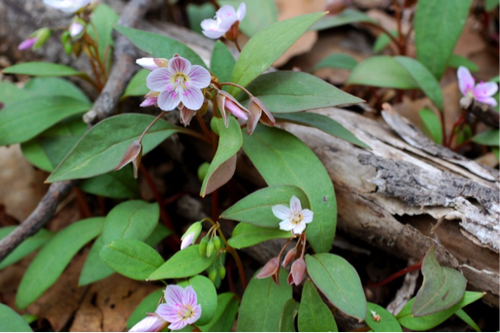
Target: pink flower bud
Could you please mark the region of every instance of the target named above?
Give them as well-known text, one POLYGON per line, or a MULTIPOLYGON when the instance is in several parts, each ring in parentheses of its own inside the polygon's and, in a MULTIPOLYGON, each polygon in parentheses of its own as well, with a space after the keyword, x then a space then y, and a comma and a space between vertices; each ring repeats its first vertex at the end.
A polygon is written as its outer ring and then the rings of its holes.
POLYGON ((250 114, 247 125, 247 132, 250 136, 255 129, 259 120, 265 124, 272 127, 275 123, 275 120, 271 113, 263 103, 257 98, 251 95, 248 105, 248 109, 250 114))
POLYGON ((137 178, 138 176, 138 171, 140 163, 142 156, 142 146, 140 141, 134 140, 127 149, 118 165, 113 169, 116 171, 122 169, 126 165, 131 162, 133 163, 134 173, 134 177, 137 178))
POLYGON ((37 37, 32 37, 34 38, 29 38, 21 42, 18 46, 18 50, 25 50, 33 47, 33 46, 36 42, 37 41, 37 37))
POLYGON ((224 120, 225 126, 228 127, 229 123, 229 117, 231 113, 236 117, 244 120, 248 120, 249 111, 245 108, 232 96, 228 93, 222 90, 219 90, 216 97, 218 106, 224 120))
POLYGON ((293 262, 290 273, 288 279, 288 283, 291 284, 290 281, 296 285, 299 285, 303 280, 305 275, 306 269, 306 264, 303 258, 302 257, 296 260, 293 262), (292 277, 292 279, 289 278, 292 277))
POLYGON ((284 259, 282 263, 282 267, 285 267, 289 265, 292 261, 296 255, 297 251, 296 252, 296 248, 291 248, 293 249, 289 250, 284 259))
POLYGON ((275 274, 275 272, 279 271, 280 264, 279 259, 278 257, 273 257, 275 258, 270 259, 260 271, 255 278, 262 279, 262 278, 266 278, 275 274))

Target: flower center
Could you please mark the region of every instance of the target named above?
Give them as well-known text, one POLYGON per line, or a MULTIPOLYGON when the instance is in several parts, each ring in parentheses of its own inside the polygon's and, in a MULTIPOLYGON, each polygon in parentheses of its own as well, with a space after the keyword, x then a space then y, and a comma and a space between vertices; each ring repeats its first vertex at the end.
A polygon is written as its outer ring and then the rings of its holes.
POLYGON ((184 321, 192 317, 193 317, 194 313, 192 306, 188 305, 184 305, 178 312, 178 317, 183 321, 184 321))
POLYGON ((186 90, 188 85, 189 79, 187 75, 181 72, 177 72, 176 74, 172 76, 172 82, 178 90, 179 89, 186 90))
POLYGON ((293 216, 292 220, 291 218, 291 223, 297 225, 301 224, 303 220, 303 215, 300 213, 295 213, 293 216))

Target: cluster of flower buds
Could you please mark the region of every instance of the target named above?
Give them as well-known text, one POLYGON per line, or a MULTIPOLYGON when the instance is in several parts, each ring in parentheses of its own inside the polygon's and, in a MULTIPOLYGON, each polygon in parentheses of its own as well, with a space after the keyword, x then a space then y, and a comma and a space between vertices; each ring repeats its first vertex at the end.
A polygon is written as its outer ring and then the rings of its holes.
POLYGON ((224 279, 226 274, 226 270, 223 264, 221 262, 217 268, 215 266, 211 267, 208 271, 208 276, 210 280, 214 283, 216 283, 217 277, 221 277, 220 278, 222 281, 224 279))

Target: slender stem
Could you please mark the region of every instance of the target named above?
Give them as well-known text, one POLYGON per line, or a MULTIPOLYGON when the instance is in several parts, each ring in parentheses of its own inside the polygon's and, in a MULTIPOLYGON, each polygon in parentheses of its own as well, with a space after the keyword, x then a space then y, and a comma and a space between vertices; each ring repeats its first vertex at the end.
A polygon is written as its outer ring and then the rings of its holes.
POLYGON ((440 116, 440 120, 442 129, 442 141, 443 145, 446 145, 446 125, 445 121, 444 112, 442 111, 439 112, 440 116))
POLYGON ((238 268, 239 273, 242 285, 244 290, 246 289, 247 285, 247 281, 243 265, 241 260, 236 250, 229 245, 222 231, 219 226, 218 231, 220 236, 228 251, 229 252, 230 252, 234 259, 238 268))
POLYGON ((421 269, 423 260, 422 258, 421 260, 414 264, 404 269, 399 271, 380 282, 378 283, 370 283, 371 288, 372 287, 380 287, 396 279, 397 278, 402 276, 410 272, 421 269))
POLYGON ((82 213, 84 213, 82 215, 86 218, 92 217, 92 214, 87 202, 83 193, 80 189, 75 187, 74 190, 75 193, 77 198, 77 201, 82 213))
POLYGON ((98 91, 99 91, 99 87, 96 82, 95 80, 94 80, 89 76, 85 73, 80 74, 82 75, 76 75, 74 76, 78 77, 83 80, 89 83, 98 91))
POLYGON ((213 141, 209 139, 211 138, 207 138, 206 136, 202 135, 201 134, 191 130, 183 128, 179 130, 179 133, 183 133, 197 138, 199 139, 207 142, 210 143, 213 141))
POLYGON ((142 140, 145 135, 154 124, 163 116, 163 112, 161 112, 148 126, 143 132, 137 141, 142 142, 142 140))
POLYGON ((237 84, 230 82, 224 82, 219 84, 222 86, 227 85, 228 85, 236 87, 242 90, 250 96, 250 97, 253 96, 248 90, 241 86, 237 84))
POLYGON ((398 44, 401 45, 402 43, 402 36, 403 38, 402 31, 401 12, 401 8, 399 5, 399 4, 398 0, 393 0, 393 4, 395 8, 397 25, 398 39, 398 44))
POLYGON ((455 133, 458 127, 465 121, 466 111, 464 110, 461 115, 455 122, 453 125, 451 133, 447 143, 445 143, 443 144, 447 147, 451 147, 451 145, 455 135, 455 133))
POLYGON ((91 66, 92 71, 94 75, 96 84, 98 89, 98 92, 101 92, 103 88, 103 84, 100 77, 99 76, 96 68, 92 58, 89 58, 89 62, 91 66))
POLYGON ((240 46, 237 40, 237 37, 234 41, 234 43, 239 52, 241 53, 241 51, 242 51, 240 46))
POLYGON ((467 140, 456 146, 452 149, 452 150, 456 152, 460 149, 468 144, 469 144, 473 141, 470 139, 467 140))
POLYGON ((196 115, 197 119, 204 134, 206 141, 210 142, 212 141, 212 137, 211 134, 207 128, 202 116, 197 112, 196 115))
POLYGON ((380 30, 386 34, 394 44, 395 45, 396 45, 398 49, 400 54, 403 54, 402 50, 403 50, 402 44, 401 46, 399 42, 386 28, 385 28, 375 23, 369 22, 362 22, 362 24, 368 25, 376 28, 380 30))
POLYGON ((211 198, 212 210, 212 218, 213 220, 217 220, 218 216, 219 196, 218 193, 218 189, 216 189, 216 190, 212 192, 211 198))

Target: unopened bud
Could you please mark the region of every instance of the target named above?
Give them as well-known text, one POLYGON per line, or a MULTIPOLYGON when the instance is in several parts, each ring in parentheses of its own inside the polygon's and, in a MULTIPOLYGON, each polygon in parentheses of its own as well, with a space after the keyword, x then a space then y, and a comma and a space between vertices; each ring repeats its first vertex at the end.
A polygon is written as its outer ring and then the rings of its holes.
POLYGON ((197 174, 200 181, 201 182, 205 181, 204 180, 210 165, 209 163, 205 162, 198 167, 198 168, 197 174))
POLYGON ((248 105, 248 110, 250 114, 248 119, 247 126, 247 132, 250 136, 255 129, 259 120, 265 124, 272 127, 275 123, 275 120, 271 113, 267 108, 262 101, 254 96, 251 96, 248 105))
POLYGON ((214 283, 215 283, 217 276, 218 273, 216 269, 215 268, 211 268, 208 273, 208 276, 210 280, 214 283))
POLYGON ((133 163, 134 171, 134 176, 137 180, 138 175, 138 171, 140 164, 142 156, 142 145, 139 140, 134 140, 129 146, 123 156, 121 160, 114 170, 116 171, 122 169, 126 165, 131 162, 133 163))
POLYGON ((86 22, 83 20, 77 17, 75 17, 70 25, 68 29, 68 31, 70 35, 73 40, 77 40, 81 38, 84 34, 85 32, 86 22))
POLYGON ((225 34, 224 37, 229 40, 234 42, 237 38, 239 35, 239 21, 236 21, 231 27, 225 34))
POLYGON ((73 43, 72 45, 71 41, 69 41, 63 44, 65 52, 67 55, 71 55, 71 54, 73 50, 73 43))
POLYGON ((62 44, 66 44, 69 40, 70 41, 71 36, 69 32, 70 31, 64 31, 61 35, 61 42, 62 44))
POLYGON ((303 280, 305 275, 306 269, 306 264, 303 258, 302 257, 298 259, 293 262, 290 273, 288 279, 288 283, 290 284, 294 283, 295 285, 299 285, 303 280))
POLYGON ((181 244, 181 250, 182 250, 189 246, 196 241, 200 234, 202 229, 202 225, 200 221, 192 224, 188 229, 182 236, 181 239, 182 243, 181 244))
POLYGON ((262 279, 262 278, 266 278, 272 275, 277 271, 279 270, 280 264, 279 259, 278 257, 274 257, 268 261, 260 271, 255 278, 262 279))
POLYGON ((206 255, 207 257, 211 257, 212 253, 213 254, 215 247, 214 241, 211 238, 208 242, 206 250, 206 255))
POLYGON ((212 240, 213 240, 216 252, 217 251, 219 251, 221 247, 221 239, 216 235, 215 235, 212 240))
POLYGON ((51 35, 53 31, 48 28, 44 27, 36 31, 33 35, 33 36, 37 38, 36 41, 33 46, 33 49, 36 50, 43 46, 51 35))
POLYGON ((201 257, 207 256, 206 255, 207 253, 208 237, 206 236, 202 238, 199 245, 199 253, 201 257))
POLYGON ((226 270, 224 266, 222 265, 221 264, 218 268, 218 274, 222 280, 223 279, 224 279, 226 275, 226 270))
POLYGON ((296 254, 297 253, 296 248, 291 248, 293 249, 289 250, 284 259, 282 263, 282 267, 286 267, 287 266, 291 263, 294 258, 296 254))

